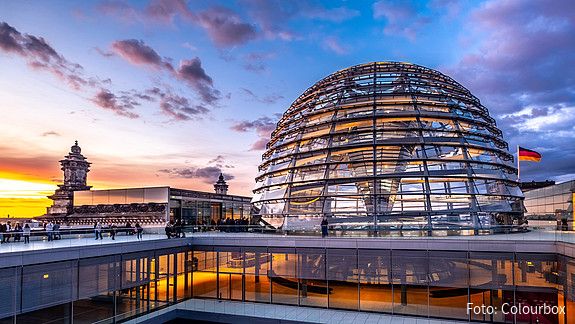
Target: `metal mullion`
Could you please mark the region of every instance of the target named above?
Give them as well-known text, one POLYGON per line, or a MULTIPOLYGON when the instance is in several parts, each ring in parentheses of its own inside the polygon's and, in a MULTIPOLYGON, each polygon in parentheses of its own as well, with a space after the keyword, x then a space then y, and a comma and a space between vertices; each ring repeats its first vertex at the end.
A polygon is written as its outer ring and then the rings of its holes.
MULTIPOLYGON (((326 154, 325 161, 324 165, 325 165, 324 177, 323 178, 324 182, 324 186, 322 194, 324 198, 323 202, 322 207, 322 216, 325 216, 325 212, 327 199, 324 199, 327 195, 328 185, 328 178, 330 163, 329 161, 331 157, 332 150, 333 136, 337 121, 337 117, 339 110, 335 109, 333 113, 331 120, 331 128, 330 128, 326 154)), ((339 92, 339 96, 338 103, 342 101, 343 93, 344 89, 339 92)))
POLYGON ((479 226, 479 221, 478 214, 479 206, 477 200, 475 188, 475 183, 471 165, 470 162, 472 160, 469 154, 466 143, 466 139, 460 131, 460 126, 458 121, 453 121, 457 131, 460 132, 460 139, 462 151, 465 160, 464 160, 467 167, 467 174, 469 194, 471 195, 471 205, 470 212, 473 224, 474 230, 474 234, 478 235, 477 231, 479 226))
POLYGON ((371 161, 373 164, 372 168, 373 176, 373 190, 372 194, 373 216, 374 234, 377 233, 378 221, 378 202, 379 194, 377 186, 378 181, 377 168, 376 156, 377 152, 377 145, 376 147, 377 139, 377 129, 376 125, 377 119, 376 115, 377 107, 377 94, 376 96, 377 88, 377 62, 373 62, 373 86, 372 94, 373 98, 372 105, 372 153, 372 157, 371 161))
POLYGON ((409 78, 408 81, 408 85, 409 89, 412 99, 413 107, 417 114, 416 121, 418 125, 419 130, 418 130, 420 141, 420 145, 422 152, 422 161, 424 177, 424 185, 425 187, 424 194, 426 201, 426 208, 428 231, 428 235, 431 236, 432 232, 431 211, 432 209, 431 204, 431 200, 430 196, 431 190, 429 183, 429 171, 427 163, 427 153, 425 149, 425 139, 423 136, 422 125, 420 115, 420 111, 417 105, 417 99, 414 94, 409 83, 409 78))

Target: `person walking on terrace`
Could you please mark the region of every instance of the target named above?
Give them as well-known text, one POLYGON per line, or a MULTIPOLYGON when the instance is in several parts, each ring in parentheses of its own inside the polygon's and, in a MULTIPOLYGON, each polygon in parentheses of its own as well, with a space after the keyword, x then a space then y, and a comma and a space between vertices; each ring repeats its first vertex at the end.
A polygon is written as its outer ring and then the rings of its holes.
POLYGON ((24 226, 23 231, 24 243, 27 244, 31 241, 30 240, 31 229, 28 223, 27 222, 24 226))

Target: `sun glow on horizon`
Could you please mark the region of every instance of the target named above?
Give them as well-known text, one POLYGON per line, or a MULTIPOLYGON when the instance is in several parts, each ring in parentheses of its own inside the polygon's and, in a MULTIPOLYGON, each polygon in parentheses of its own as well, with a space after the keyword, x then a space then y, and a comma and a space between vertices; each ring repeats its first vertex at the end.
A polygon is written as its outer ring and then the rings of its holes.
POLYGON ((46 197, 53 193, 57 186, 48 180, 35 178, 21 174, 14 173, 0 172, 0 217, 6 217, 9 215, 14 218, 38 216, 45 214, 46 208, 52 202, 46 197))

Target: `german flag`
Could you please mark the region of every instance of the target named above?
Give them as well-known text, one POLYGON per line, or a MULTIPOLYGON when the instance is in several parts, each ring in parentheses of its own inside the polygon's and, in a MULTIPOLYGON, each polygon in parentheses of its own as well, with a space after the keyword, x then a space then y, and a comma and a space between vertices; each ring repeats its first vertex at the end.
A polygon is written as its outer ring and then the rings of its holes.
POLYGON ((519 160, 521 161, 525 161, 540 162, 541 158, 541 154, 535 151, 531 150, 521 147, 519 147, 519 160))

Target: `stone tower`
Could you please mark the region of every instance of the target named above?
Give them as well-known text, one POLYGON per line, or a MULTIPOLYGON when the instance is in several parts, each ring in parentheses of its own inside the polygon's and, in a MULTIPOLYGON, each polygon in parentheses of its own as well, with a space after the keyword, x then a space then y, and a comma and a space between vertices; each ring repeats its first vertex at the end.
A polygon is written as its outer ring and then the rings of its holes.
POLYGON ((227 195, 228 186, 226 182, 222 173, 221 172, 218 181, 214 184, 214 188, 217 195, 218 194, 227 195))
POLYGON ((81 149, 75 140, 75 144, 71 147, 71 151, 63 160, 59 161, 62 167, 61 168, 64 174, 64 183, 57 186, 59 187, 54 194, 47 197, 53 200, 53 205, 47 208, 47 215, 67 215, 72 213, 73 209, 73 192, 80 190, 88 190, 92 187, 87 185, 87 174, 91 165, 81 153, 81 149))

